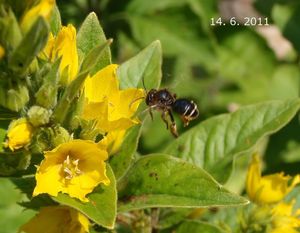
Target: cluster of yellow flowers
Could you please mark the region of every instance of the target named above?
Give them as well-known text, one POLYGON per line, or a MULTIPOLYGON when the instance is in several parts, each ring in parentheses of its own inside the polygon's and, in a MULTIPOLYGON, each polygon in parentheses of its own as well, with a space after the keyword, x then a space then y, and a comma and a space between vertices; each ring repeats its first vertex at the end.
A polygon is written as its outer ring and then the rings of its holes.
MULTIPOLYGON (((98 184, 109 185, 110 181, 106 174, 106 161, 109 156, 117 152, 121 145, 127 129, 140 122, 134 115, 140 103, 139 99, 144 95, 144 89, 133 89, 120 90, 117 74, 118 65, 112 64, 105 67, 92 76, 85 79, 81 92, 84 97, 82 111, 78 116, 82 121, 93 122, 93 127, 97 129, 103 137, 99 142, 81 139, 73 139, 72 132, 67 133, 69 138, 50 151, 45 151, 43 160, 37 168, 36 177, 36 185, 33 192, 33 196, 45 193, 55 197, 60 193, 64 193, 83 202, 89 202, 88 196, 98 184)), ((44 61, 52 63, 60 59, 59 71, 60 75, 60 85, 67 87, 75 79, 79 71, 79 66, 76 42, 76 29, 71 25, 61 27, 58 34, 54 36, 50 33, 47 45, 38 57, 44 61)), ((42 232, 46 229, 50 232, 88 232, 89 221, 84 215, 69 207, 62 206, 50 207, 41 208, 40 213, 21 227, 20 231, 29 233, 42 232)), ((5 147, 13 151, 22 149, 26 150, 30 147, 33 138, 39 126, 47 124, 51 115, 51 111, 33 106, 41 112, 44 118, 31 116, 28 110, 27 116, 14 121, 9 125, 5 147)), ((28 31, 39 15, 48 19, 55 4, 55 0, 41 0, 38 4, 27 11, 23 16, 20 23, 22 30, 28 31)), ((4 54, 2 47, 0 47, 0 59, 4 54)))
POLYGON ((252 201, 257 205, 254 211, 259 218, 267 218, 268 232, 273 233, 294 233, 298 232, 296 228, 300 227, 300 210, 295 210, 294 206, 295 204, 295 199, 287 203, 284 199, 293 189, 296 185, 300 183, 300 178, 299 174, 294 177, 286 176, 282 173, 278 173, 264 176, 261 176, 261 163, 258 155, 254 154, 250 165, 248 171, 246 186, 247 193, 251 201, 252 201))

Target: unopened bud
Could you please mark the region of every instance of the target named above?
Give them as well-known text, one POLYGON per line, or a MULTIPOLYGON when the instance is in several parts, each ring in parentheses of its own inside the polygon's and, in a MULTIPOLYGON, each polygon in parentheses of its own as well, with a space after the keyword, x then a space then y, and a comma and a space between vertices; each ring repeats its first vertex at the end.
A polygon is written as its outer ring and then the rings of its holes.
POLYGON ((54 133, 52 135, 52 143, 53 147, 56 147, 61 144, 67 142, 71 140, 72 138, 69 133, 65 128, 61 127, 55 127, 54 129, 54 133))
POLYGON ((8 129, 6 142, 4 144, 5 147, 9 147, 12 151, 22 148, 30 143, 33 133, 33 129, 32 125, 28 122, 26 118, 21 118, 19 119, 11 122, 8 129))
POLYGON ((31 124, 37 127, 40 126, 44 125, 48 123, 49 123, 51 114, 52 114, 52 111, 39 106, 32 106, 29 110, 27 114, 28 116, 28 118, 31 124))
POLYGON ((29 100, 29 94, 27 89, 25 85, 18 85, 17 87, 13 89, 9 89, 6 93, 6 98, 0 100, 0 104, 6 108, 7 108, 13 111, 18 111, 22 109, 27 103, 29 100))
POLYGON ((56 105, 57 101, 57 87, 50 83, 45 83, 38 91, 35 96, 36 98, 36 100, 39 105, 49 109, 53 108, 56 105))

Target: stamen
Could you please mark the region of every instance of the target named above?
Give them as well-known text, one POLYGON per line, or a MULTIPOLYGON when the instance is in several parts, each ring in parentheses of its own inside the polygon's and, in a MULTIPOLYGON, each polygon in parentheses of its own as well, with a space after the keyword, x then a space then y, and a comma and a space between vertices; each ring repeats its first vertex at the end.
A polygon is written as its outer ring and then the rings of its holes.
POLYGON ((82 172, 78 167, 79 163, 79 159, 74 160, 68 155, 64 161, 62 165, 62 169, 64 176, 64 177, 66 180, 70 180, 75 177, 82 174, 82 172))

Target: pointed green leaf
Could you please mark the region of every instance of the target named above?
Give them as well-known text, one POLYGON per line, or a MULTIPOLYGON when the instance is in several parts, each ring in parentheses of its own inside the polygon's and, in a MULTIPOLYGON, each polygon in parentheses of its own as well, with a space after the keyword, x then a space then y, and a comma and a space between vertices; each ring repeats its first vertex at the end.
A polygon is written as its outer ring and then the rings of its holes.
POLYGON ((55 35, 57 35, 60 30, 62 25, 61 24, 61 18, 59 10, 57 6, 55 4, 55 6, 52 11, 51 19, 50 20, 50 24, 51 32, 55 35))
POLYGON ((57 122, 62 123, 60 124, 64 123, 65 119, 69 112, 69 108, 70 104, 79 93, 84 82, 87 77, 88 73, 89 72, 82 72, 68 85, 61 99, 58 103, 53 113, 53 115, 57 122))
POLYGON ((13 11, 9 9, 6 16, 0 18, 0 29, 1 27, 0 36, 0 44, 6 48, 15 49, 19 44, 22 39, 22 33, 19 24, 13 11))
MULTIPOLYGON (((84 59, 91 50, 100 44, 104 44, 107 40, 104 33, 99 21, 95 13, 92 12, 87 16, 82 25, 77 35, 77 43, 79 59, 79 64, 84 59)), ((92 73, 94 73, 104 67, 110 64, 111 64, 111 54, 110 49, 108 46, 94 68, 92 73)))
POLYGON ((283 101, 271 101, 252 105, 241 108, 235 112, 229 114, 225 114, 211 118, 191 129, 168 145, 164 152, 181 158, 194 164, 199 167, 203 168, 213 175, 219 182, 225 182, 228 178, 230 174, 233 160, 235 156, 250 149, 261 139, 265 136, 277 131, 289 122, 299 109, 300 103, 298 99, 283 101))
POLYGON ((35 94, 36 102, 38 105, 44 107, 48 109, 52 109, 56 106, 57 102, 57 97, 59 76, 59 66, 61 61, 61 57, 51 65, 50 69, 46 75, 41 77, 37 77, 37 83, 38 81, 42 82, 42 84, 39 88, 35 94))
POLYGON ((94 68, 98 61, 103 55, 107 50, 108 46, 112 43, 112 39, 109 39, 103 44, 97 46, 90 51, 85 57, 83 61, 81 66, 81 70, 82 72, 87 71, 89 71, 94 68))
POLYGON ((126 173, 129 168, 129 167, 133 162, 135 157, 134 155, 137 149, 139 137, 140 137, 141 129, 141 125, 137 125, 129 129, 126 135, 121 147, 117 153, 113 155, 110 161, 110 164, 114 172, 116 179, 118 180, 126 173))
POLYGON ((21 72, 27 69, 28 67, 36 56, 44 47, 47 41, 49 30, 49 28, 47 22, 41 17, 40 16, 37 20, 15 50, 13 52, 10 58, 9 59, 9 67, 13 70, 21 72))
POLYGON ((228 191, 215 181, 210 175, 200 168, 184 161, 171 156, 158 154, 160 155, 151 155, 143 157, 137 161, 123 178, 119 181, 119 198, 120 202, 118 208, 120 212, 143 208, 156 207, 203 207, 224 206, 241 205, 249 203, 246 199, 228 191))
POLYGON ((106 228, 113 229, 114 227, 116 215, 116 204, 117 200, 116 183, 112 169, 107 165, 107 175, 110 180, 110 185, 108 186, 101 185, 101 187, 99 186, 94 190, 92 194, 88 195, 90 201, 86 203, 80 202, 79 200, 72 198, 67 195, 61 194, 54 198, 53 199, 61 204, 69 206, 74 208, 78 210, 84 214, 96 223, 106 228))
POLYGON ((199 221, 193 220, 189 220, 191 221, 185 221, 179 225, 180 226, 176 229, 176 233, 185 233, 189 232, 198 233, 226 233, 223 230, 213 225, 206 222, 199 221))
POLYGON ((118 77, 120 81, 120 85, 121 89, 123 89, 135 87, 139 87, 143 88, 143 79, 145 84, 145 88, 148 90, 152 88, 158 88, 160 84, 162 75, 161 71, 162 59, 162 54, 160 41, 154 41, 148 46, 136 55, 124 63, 120 65, 117 71, 118 77))

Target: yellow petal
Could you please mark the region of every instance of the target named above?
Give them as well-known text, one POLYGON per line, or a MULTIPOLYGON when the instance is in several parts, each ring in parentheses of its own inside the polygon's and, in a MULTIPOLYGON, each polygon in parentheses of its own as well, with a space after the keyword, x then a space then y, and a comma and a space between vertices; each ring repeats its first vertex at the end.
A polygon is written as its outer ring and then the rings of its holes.
POLYGON ((85 196, 92 192, 95 187, 101 183, 105 185, 109 185, 110 181, 106 175, 106 165, 104 161, 108 158, 107 152, 101 148, 95 143, 91 141, 81 140, 73 140, 59 145, 58 147, 51 151, 45 153, 45 157, 37 171, 36 176, 36 186, 34 190, 33 196, 43 193, 47 193, 53 196, 57 196, 58 192, 66 193, 73 197, 77 198, 85 202, 89 200, 85 196))
POLYGON ((5 53, 5 52, 4 48, 0 45, 0 60, 4 57, 5 53))
POLYGON ((97 143, 98 147, 103 150, 107 151, 108 142, 107 137, 105 137, 97 143))
POLYGON ((137 89, 133 88, 124 90, 119 90, 119 83, 116 74, 117 65, 110 65, 97 72, 93 77, 86 79, 84 87, 85 95, 86 99, 82 116, 86 120, 96 120, 96 127, 103 133, 109 133, 111 153, 115 153, 121 143, 126 130, 132 126, 139 123, 139 120, 134 116, 140 103, 145 95, 144 89, 137 89), (113 138, 117 140, 115 143, 112 142, 113 138), (110 132, 115 131, 114 134, 110 132))
POLYGON ((296 202, 296 200, 293 200, 289 203, 281 202, 275 206, 272 210, 272 225, 273 231, 270 232, 279 232, 280 229, 281 231, 282 232, 298 232, 294 230, 296 229, 294 228, 300 227, 300 220, 297 215, 293 213, 293 209, 296 202))
POLYGON ((288 183, 291 177, 287 176, 286 175, 285 177, 283 173, 278 173, 270 175, 264 176, 263 176, 260 181, 260 190, 257 199, 258 202, 263 203, 273 203, 282 200, 287 193, 290 192, 293 187, 292 186, 288 186, 288 183))
POLYGON ((261 176, 261 170, 259 157, 256 153, 252 156, 252 160, 250 165, 248 169, 247 177, 246 182, 246 187, 247 193, 250 199, 254 201, 257 197, 256 196, 260 186, 259 187, 261 176))
POLYGON ((105 98, 113 99, 114 95, 118 93, 119 84, 116 75, 116 70, 118 66, 119 65, 113 64, 107 66, 99 71, 93 76, 86 79, 84 86, 84 90, 85 96, 88 100, 90 102, 100 102, 104 101, 105 98))
POLYGON ((53 54, 52 59, 62 58, 60 66, 61 79, 61 83, 66 85, 67 84, 71 82, 76 76, 78 71, 78 58, 76 40, 76 30, 74 26, 70 24, 66 27, 62 27, 60 31, 55 39, 55 41, 53 49, 53 54), (64 72, 65 68, 67 71, 67 77, 64 77, 64 72))
POLYGON ((258 155, 254 155, 251 163, 248 170, 246 186, 247 193, 250 199, 255 202, 259 204, 264 204, 273 203, 281 201, 284 197, 286 195, 300 182, 299 176, 294 177, 290 185, 289 185, 291 178, 290 176, 286 176, 282 173, 278 173, 265 176, 261 176, 261 172, 260 163, 258 155))
POLYGON ((7 140, 4 144, 5 147, 9 147, 12 151, 19 149, 25 146, 30 143, 33 133, 33 128, 31 124, 24 118, 20 118, 20 119, 14 121, 10 124, 7 135, 7 140))
POLYGON ((54 61, 54 57, 53 53, 54 51, 54 47, 55 39, 52 33, 50 32, 49 34, 47 43, 45 47, 41 53, 39 54, 39 58, 40 57, 45 60, 48 60, 52 62, 54 61))
POLYGON ((290 216, 292 213, 294 203, 295 205, 295 200, 294 200, 289 203, 281 202, 275 206, 272 210, 273 215, 282 216, 290 216))
POLYGON ((70 211, 73 227, 71 232, 76 232, 76 227, 77 229, 79 224, 80 226, 81 230, 77 232, 81 233, 89 232, 89 227, 90 223, 87 217, 86 217, 82 214, 74 209, 70 209, 70 211))
POLYGON ((55 0, 41 0, 38 4, 27 11, 23 16, 21 20, 21 27, 22 31, 27 32, 37 19, 40 16, 48 20, 50 19, 51 13, 55 4, 55 0))
POLYGON ((84 215, 72 208, 63 206, 51 206, 47 207, 41 208, 40 212, 28 222, 21 227, 19 232, 34 233, 55 233, 59 232, 64 233, 84 233, 89 232, 89 221, 84 215))
POLYGON ((126 118, 130 118, 134 115, 137 110, 138 107, 142 100, 142 99, 145 95, 145 93, 143 89, 128 89, 120 91, 120 95, 119 100, 115 105, 113 110, 110 115, 110 120, 115 120, 122 117, 126 118))
POLYGON ((84 107, 84 110, 82 115, 83 119, 88 120, 96 120, 97 124, 97 127, 99 130, 100 128, 103 133, 107 131, 106 130, 108 125, 108 103, 106 99, 105 101, 101 102, 96 102, 86 103, 84 107))
POLYGON ((126 131, 127 130, 116 130, 108 133, 106 137, 107 137, 108 151, 109 154, 111 155, 117 153, 119 149, 123 142, 126 131))
POLYGON ((43 193, 47 193, 52 196, 57 196, 59 192, 63 189, 63 185, 65 185, 60 181, 61 179, 61 174, 60 176, 61 170, 61 165, 57 164, 49 167, 47 167, 45 171, 41 171, 40 167, 35 176, 37 182, 35 188, 33 192, 33 196, 36 196, 43 193))
POLYGON ((49 35, 48 41, 44 49, 40 54, 39 57, 43 59, 48 60, 51 62, 57 61, 56 60, 61 57, 61 61, 59 69, 60 71, 60 84, 66 85, 72 81, 76 76, 78 72, 78 57, 76 39, 76 30, 73 25, 69 24, 67 27, 63 26, 56 37, 54 37, 51 32, 49 35))
POLYGON ((298 231, 291 227, 287 226, 281 226, 277 227, 267 232, 270 233, 299 233, 298 231))

